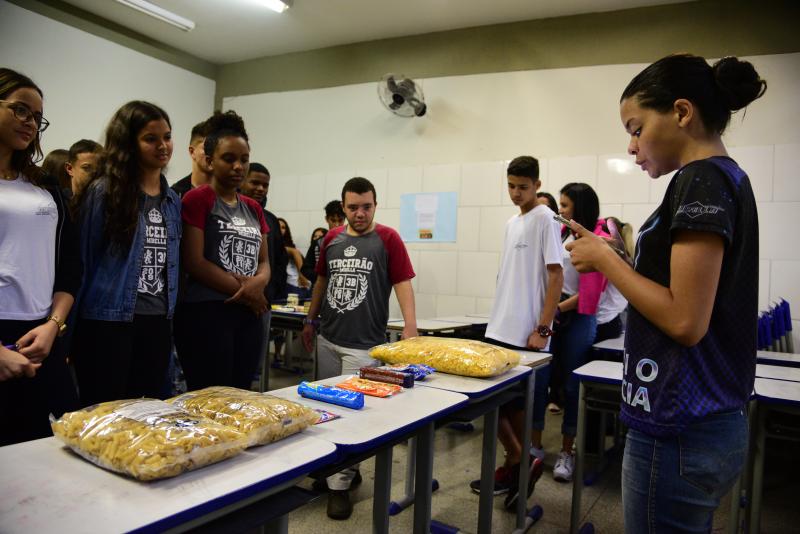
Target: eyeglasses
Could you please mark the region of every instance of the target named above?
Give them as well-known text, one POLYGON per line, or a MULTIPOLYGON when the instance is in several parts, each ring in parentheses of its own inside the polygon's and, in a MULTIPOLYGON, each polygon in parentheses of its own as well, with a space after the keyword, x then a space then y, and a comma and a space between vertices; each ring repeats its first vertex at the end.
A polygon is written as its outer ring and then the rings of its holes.
POLYGON ((5 103, 7 108, 11 110, 15 118, 24 123, 32 119, 36 125, 38 131, 41 132, 45 131, 50 123, 41 114, 32 112, 28 106, 22 103, 0 100, 0 102, 5 103))

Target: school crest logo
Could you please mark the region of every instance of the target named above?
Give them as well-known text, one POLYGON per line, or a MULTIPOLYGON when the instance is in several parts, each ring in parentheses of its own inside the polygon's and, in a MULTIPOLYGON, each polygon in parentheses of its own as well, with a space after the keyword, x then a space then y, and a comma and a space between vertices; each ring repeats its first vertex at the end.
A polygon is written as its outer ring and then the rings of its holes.
POLYGON ((330 306, 339 313, 344 313, 356 309, 366 297, 368 289, 368 282, 367 278, 364 274, 356 272, 339 272, 333 276, 328 286, 327 293, 327 299, 330 306))
POLYGON ((148 213, 148 218, 151 223, 156 224, 161 224, 163 220, 163 216, 159 210, 153 207, 148 213))
POLYGON ((253 239, 240 234, 227 234, 220 242, 218 249, 220 263, 227 271, 237 273, 246 276, 254 276, 257 269, 257 260, 259 249, 259 243, 253 239))
POLYGON ((164 277, 163 273, 166 262, 166 247, 157 245, 146 245, 142 259, 142 268, 137 288, 138 292, 156 296, 164 290, 164 277))

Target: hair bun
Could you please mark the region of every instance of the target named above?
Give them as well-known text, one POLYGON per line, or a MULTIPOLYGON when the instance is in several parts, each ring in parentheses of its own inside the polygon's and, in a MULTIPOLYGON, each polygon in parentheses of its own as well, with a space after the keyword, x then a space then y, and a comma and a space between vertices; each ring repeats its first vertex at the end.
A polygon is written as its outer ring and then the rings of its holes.
POLYGON ((217 110, 207 121, 207 125, 209 134, 224 132, 234 132, 247 139, 247 136, 243 119, 235 111, 231 110, 224 112, 217 110))
POLYGON ((728 107, 732 111, 740 110, 764 94, 767 87, 766 81, 761 79, 751 63, 731 56, 720 59, 714 64, 712 68, 716 83, 728 107))

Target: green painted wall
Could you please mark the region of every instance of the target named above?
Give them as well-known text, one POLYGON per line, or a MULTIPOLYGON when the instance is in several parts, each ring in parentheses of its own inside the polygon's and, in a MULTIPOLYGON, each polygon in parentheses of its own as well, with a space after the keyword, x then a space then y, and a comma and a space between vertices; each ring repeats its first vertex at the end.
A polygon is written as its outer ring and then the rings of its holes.
POLYGON ((710 57, 800 52, 800 1, 779 1, 705 0, 697 2, 495 25, 353 44, 311 51, 262 58, 222 66, 217 77, 217 106, 227 96, 328 87, 376 81, 386 72, 398 72, 418 78, 610 64, 650 62, 671 52, 686 51, 710 57))

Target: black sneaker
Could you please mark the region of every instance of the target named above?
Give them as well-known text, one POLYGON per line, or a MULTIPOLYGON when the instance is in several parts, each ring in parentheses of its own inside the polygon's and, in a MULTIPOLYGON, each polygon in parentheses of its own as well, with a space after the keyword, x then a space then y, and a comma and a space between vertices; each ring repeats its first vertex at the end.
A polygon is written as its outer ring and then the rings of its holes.
POLYGON ((327 516, 332 519, 337 520, 347 520, 351 515, 353 510, 353 506, 350 500, 349 490, 330 490, 329 493, 327 505, 327 516))
MULTIPOLYGON (((497 496, 506 494, 510 491, 511 474, 510 470, 504 466, 499 466, 494 473, 494 479, 493 496, 497 496)), ((480 479, 470 482, 470 488, 475 494, 480 494, 480 479)))
MULTIPOLYGON (((321 493, 329 491, 326 478, 322 477, 313 480, 315 481, 312 484, 312 489, 316 492, 321 493)), ((356 473, 351 483, 350 489, 354 489, 362 483, 362 477, 359 469, 356 473)))
MULTIPOLYGON (((504 506, 507 511, 515 512, 516 508, 519 491, 519 468, 520 464, 511 468, 511 473, 510 490, 504 501, 504 506)), ((544 463, 539 458, 533 458, 530 467, 527 493, 527 497, 531 497, 536 483, 542 475, 544 463)))

